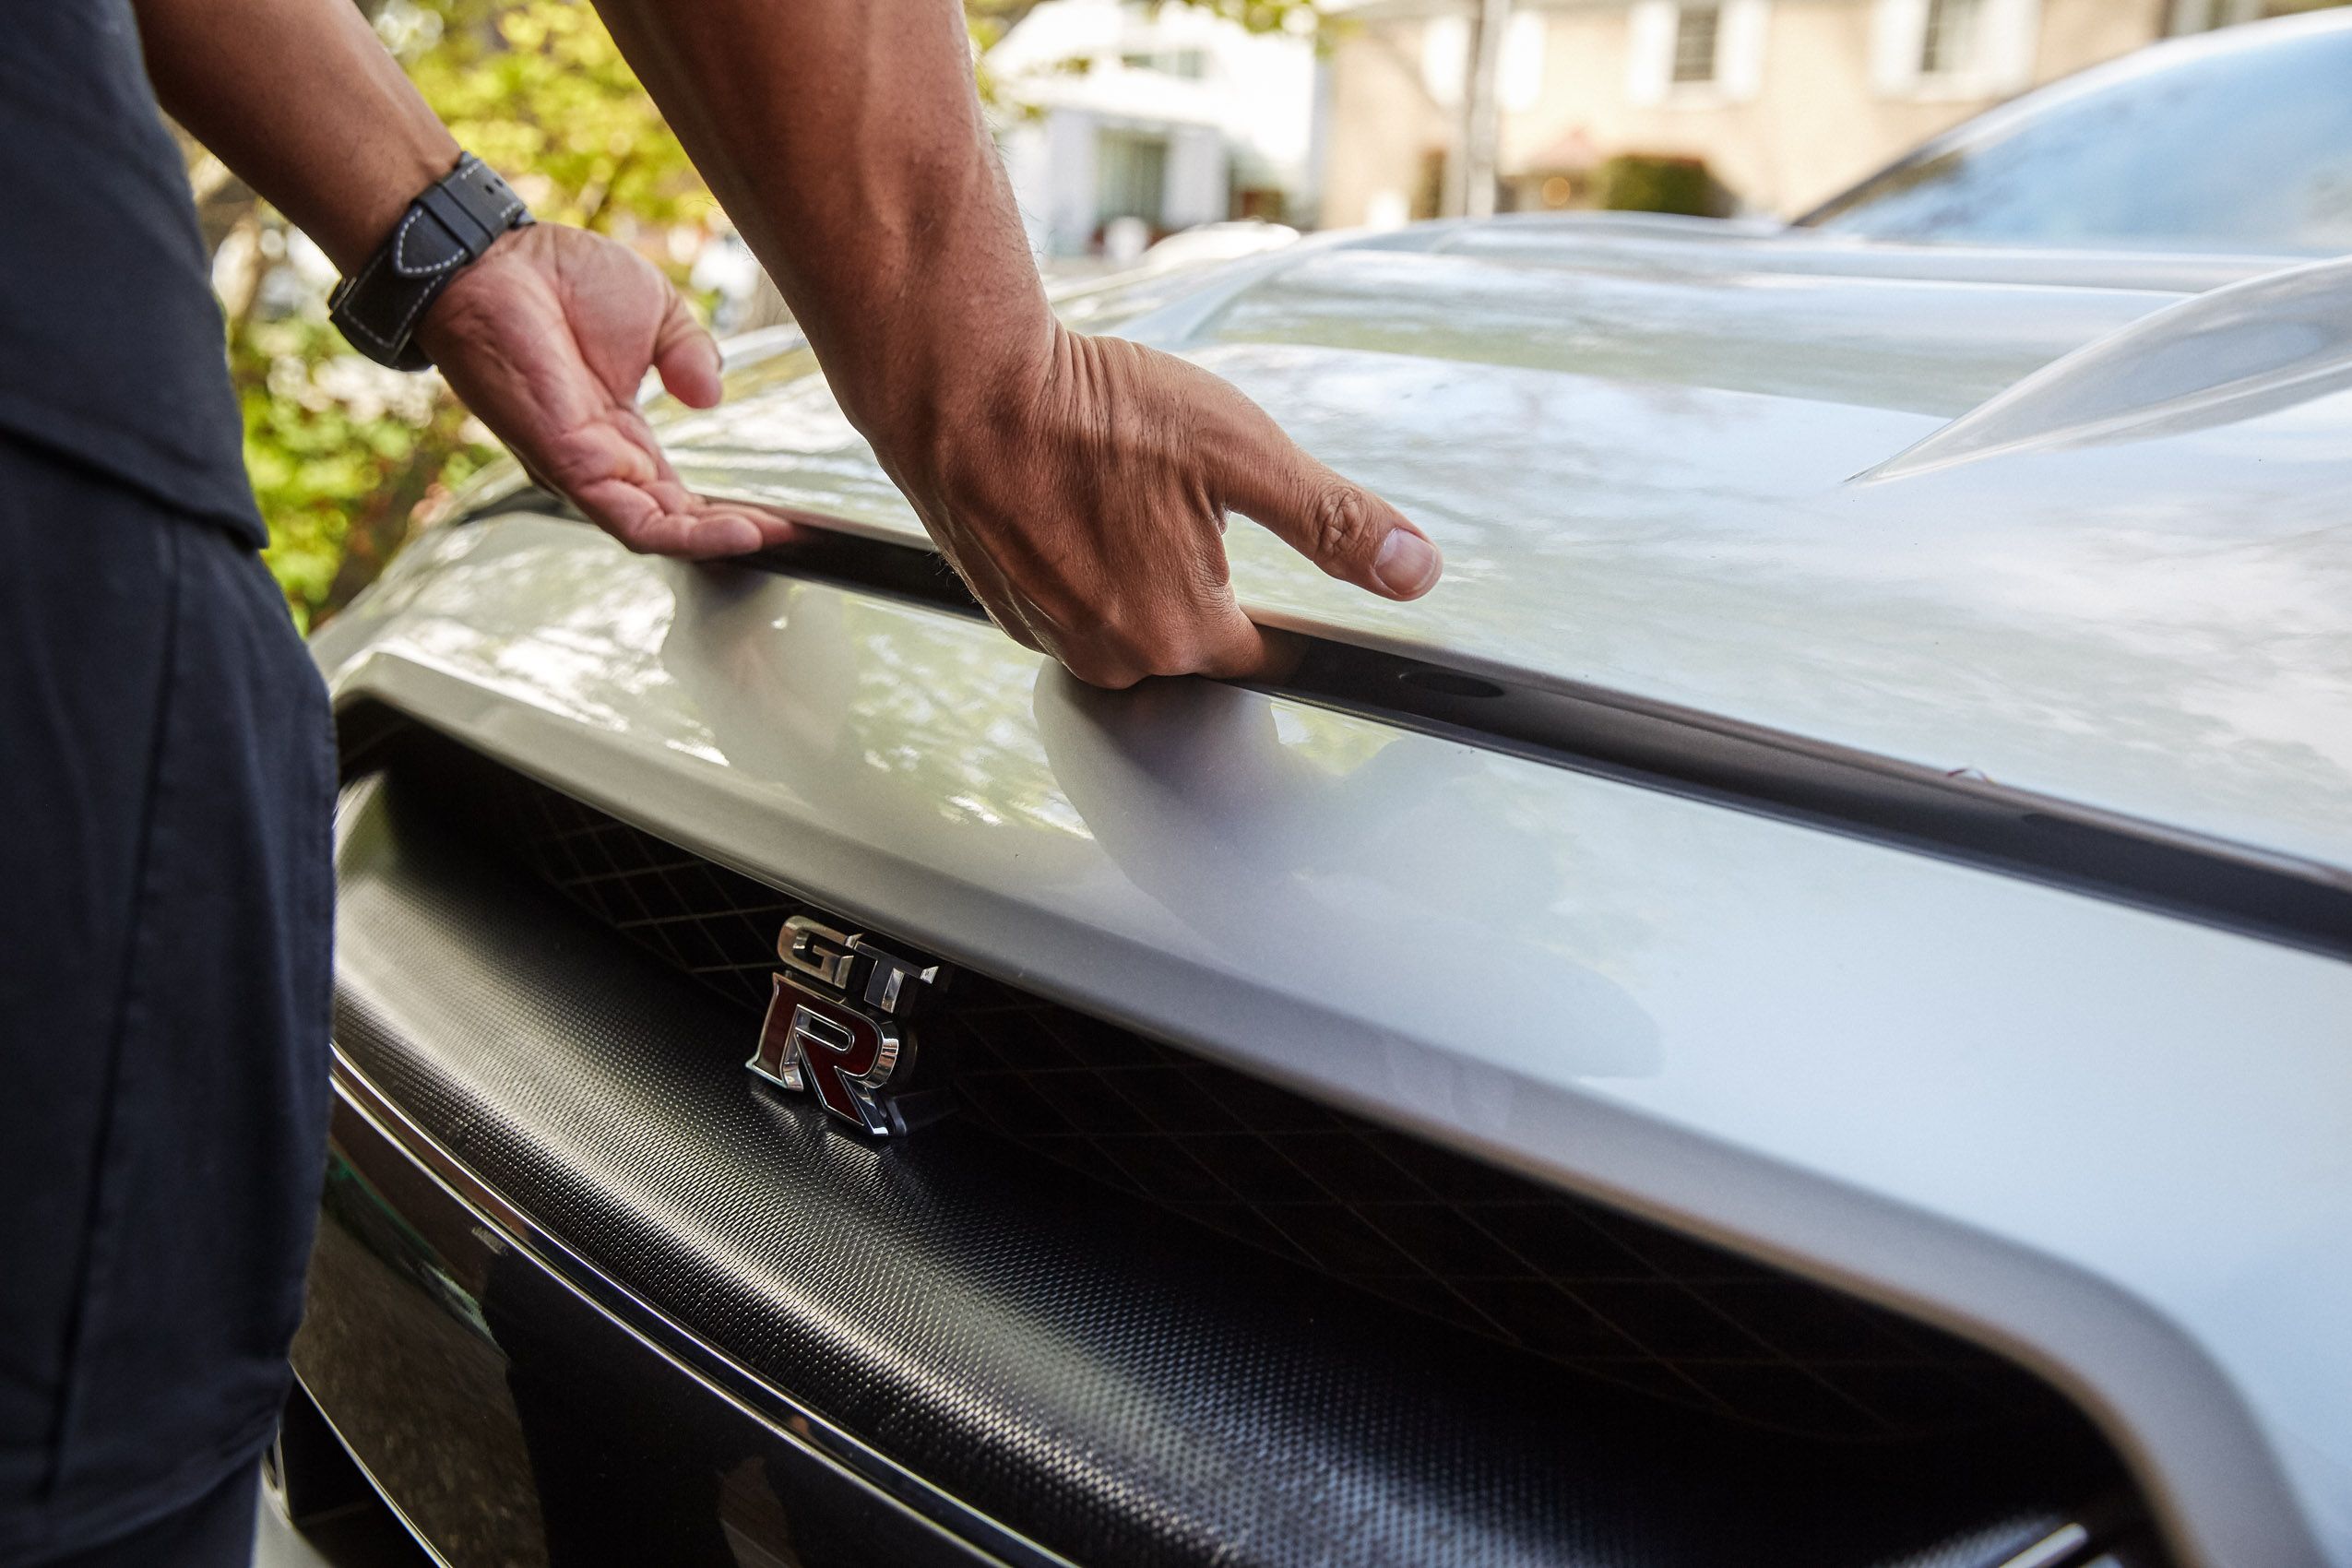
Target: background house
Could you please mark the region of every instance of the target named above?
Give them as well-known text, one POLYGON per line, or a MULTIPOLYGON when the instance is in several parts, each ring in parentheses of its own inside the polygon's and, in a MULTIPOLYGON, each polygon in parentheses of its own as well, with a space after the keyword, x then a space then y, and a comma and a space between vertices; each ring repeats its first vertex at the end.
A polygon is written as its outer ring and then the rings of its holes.
POLYGON ((2175 33, 2313 7, 2313 0, 1541 0, 1515 6, 1488 0, 1338 0, 1329 52, 1323 216, 1325 224, 1390 224, 1451 211, 1587 206, 1606 198, 1601 178, 1609 160, 1622 155, 1703 160, 1716 206, 1795 215, 1936 133, 2018 92, 2175 33), (1479 29, 1499 18, 1500 42, 1493 53, 1492 196, 1462 177, 1479 29))
POLYGON ((1109 0, 1046 0, 1030 10, 986 53, 983 63, 1008 113, 999 141, 1034 247, 1042 256, 1099 253, 1108 234, 1116 250, 1201 223, 1244 216, 1292 221, 1314 208, 1316 61, 1311 32, 1253 32, 1205 8, 1178 5, 1156 6, 1109 0))

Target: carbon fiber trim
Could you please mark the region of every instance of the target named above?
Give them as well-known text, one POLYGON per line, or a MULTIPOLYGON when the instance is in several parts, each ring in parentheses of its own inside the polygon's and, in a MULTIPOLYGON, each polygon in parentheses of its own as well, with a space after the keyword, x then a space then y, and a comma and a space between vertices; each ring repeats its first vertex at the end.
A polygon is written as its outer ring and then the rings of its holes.
MULTIPOLYGON (((921 1030, 932 1073, 980 1123, 1099 1182, 1398 1304, 1647 1396, 1800 1434, 1856 1440, 1916 1437, 1994 1425, 2041 1402, 2040 1391, 2003 1362, 1952 1336, 1623 1215, 1487 1167, 968 972, 921 1030)), ((793 913, 835 918, 470 754, 434 747, 428 764, 440 790, 483 814, 486 839, 607 925, 746 1008, 746 1041, 769 994, 778 931, 793 913)))
POLYGON ((549 1562, 581 1568, 741 1564, 716 1538, 729 1532, 800 1568, 1068 1568, 1066 1562, 962 1507, 753 1377, 576 1256, 452 1158, 339 1053, 325 1221, 309 1274, 305 1321, 292 1350, 298 1373, 336 1413, 336 1435, 428 1548, 457 1568, 549 1562), (417 1419, 425 1410, 463 1415, 442 1431, 417 1419))
POLYGON ((1134 1200, 1039 1160, 962 1117, 885 1148, 832 1131, 815 1107, 742 1075, 743 1016, 484 855, 430 805, 439 788, 403 790, 395 780, 346 824, 338 1043, 405 1114, 540 1228, 714 1349, 969 1505, 1077 1562, 1128 1564, 1649 1563, 1995 1564, 2062 1526, 2084 1500, 2120 1485, 2112 1461, 2079 1423, 2041 1409, 1979 1441, 1853 1445, 1805 1442, 1617 1393, 1507 1348, 1459 1334, 1196 1227, 1154 1226, 1134 1200))

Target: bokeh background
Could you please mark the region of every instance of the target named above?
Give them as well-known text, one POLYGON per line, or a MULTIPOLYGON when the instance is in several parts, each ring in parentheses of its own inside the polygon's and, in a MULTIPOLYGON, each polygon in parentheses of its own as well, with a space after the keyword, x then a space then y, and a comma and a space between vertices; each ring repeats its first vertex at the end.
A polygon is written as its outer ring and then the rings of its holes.
MULTIPOLYGON (((2022 91, 2166 38, 2344 2, 2337 0, 967 0, 976 71, 1035 251, 1050 278, 1277 246, 1313 228, 1397 225, 1431 217, 1599 208, 1772 219, 1800 214, 1936 132, 2022 91)), ((252 480, 273 537, 268 560, 299 624, 315 626, 371 582, 442 496, 495 454, 436 376, 389 373, 350 351, 326 318, 335 272, 323 255, 201 148, 184 144, 224 315, 252 480)), ((654 110, 586 0, 355 0, 460 142, 503 172, 541 216, 612 234, 662 267, 723 333, 783 323, 787 312, 654 110)))

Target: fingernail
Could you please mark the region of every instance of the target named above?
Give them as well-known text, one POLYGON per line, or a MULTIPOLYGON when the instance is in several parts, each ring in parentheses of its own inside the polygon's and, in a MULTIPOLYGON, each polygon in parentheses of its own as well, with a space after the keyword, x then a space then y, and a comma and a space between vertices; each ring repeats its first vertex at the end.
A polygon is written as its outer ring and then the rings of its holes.
POLYGON ((1439 558, 1432 544, 1408 529, 1400 527, 1393 529, 1377 553, 1373 565, 1374 576, 1388 591, 1400 597, 1412 598, 1426 590, 1439 573, 1439 558))

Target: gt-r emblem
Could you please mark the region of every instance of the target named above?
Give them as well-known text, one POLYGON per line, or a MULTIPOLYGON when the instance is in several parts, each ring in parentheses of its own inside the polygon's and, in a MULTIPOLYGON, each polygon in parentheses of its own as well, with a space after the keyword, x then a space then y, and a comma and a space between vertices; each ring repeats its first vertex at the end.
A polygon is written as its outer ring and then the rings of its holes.
POLYGON ((806 916, 793 916, 778 936, 778 957, 797 974, 777 974, 757 1049, 746 1065, 751 1072, 786 1089, 813 1091, 829 1112, 867 1133, 879 1135, 906 1131, 909 1121, 892 1097, 911 1074, 912 1046, 902 1023, 941 975, 940 966, 900 957, 860 935, 846 934, 806 916))
POLYGON ((790 1090, 812 1088, 828 1111, 871 1133, 886 1135, 892 1129, 886 1111, 876 1099, 896 1071, 904 1045, 894 1027, 877 1022, 780 974, 773 977, 774 989, 756 1053, 747 1064, 752 1072, 790 1090))

